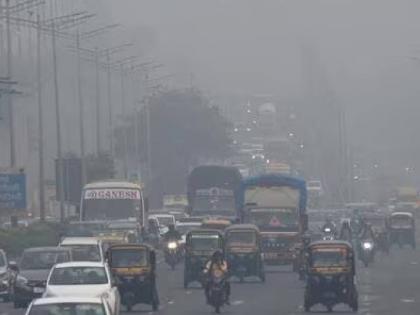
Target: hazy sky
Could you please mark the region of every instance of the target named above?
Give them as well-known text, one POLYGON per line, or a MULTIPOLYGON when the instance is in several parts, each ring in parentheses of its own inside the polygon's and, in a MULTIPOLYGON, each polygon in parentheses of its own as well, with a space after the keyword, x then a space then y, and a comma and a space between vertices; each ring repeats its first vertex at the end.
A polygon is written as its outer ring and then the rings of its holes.
MULTIPOLYGON (((409 139, 417 134, 417 122, 420 117, 417 101, 419 97, 420 62, 410 60, 408 56, 420 55, 420 2, 416 0, 179 0, 107 0, 110 5, 114 19, 128 26, 139 40, 147 38, 144 48, 151 54, 156 54, 168 67, 169 71, 176 73, 187 82, 189 72, 193 72, 198 85, 203 88, 220 92, 265 93, 274 94, 286 99, 301 99, 305 94, 302 74, 306 72, 302 67, 302 47, 310 47, 317 55, 319 66, 326 73, 328 89, 332 90, 338 101, 346 107, 349 115, 349 127, 355 143, 367 145, 381 143, 388 148, 407 147, 412 145, 409 139)), ((303 100, 309 104, 311 100, 303 100)))

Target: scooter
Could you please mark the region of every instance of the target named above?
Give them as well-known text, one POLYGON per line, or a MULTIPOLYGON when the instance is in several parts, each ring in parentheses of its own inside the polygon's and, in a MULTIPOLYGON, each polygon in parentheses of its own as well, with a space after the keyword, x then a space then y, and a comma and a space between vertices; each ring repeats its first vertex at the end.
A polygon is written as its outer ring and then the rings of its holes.
POLYGON ((165 253, 165 262, 170 266, 172 270, 175 270, 175 266, 181 261, 181 256, 178 242, 176 241, 170 241, 166 244, 165 253))
POLYGON ((360 259, 363 263, 365 267, 368 267, 369 263, 372 263, 374 260, 375 250, 373 241, 369 240, 362 240, 361 243, 360 254, 359 252, 360 259))

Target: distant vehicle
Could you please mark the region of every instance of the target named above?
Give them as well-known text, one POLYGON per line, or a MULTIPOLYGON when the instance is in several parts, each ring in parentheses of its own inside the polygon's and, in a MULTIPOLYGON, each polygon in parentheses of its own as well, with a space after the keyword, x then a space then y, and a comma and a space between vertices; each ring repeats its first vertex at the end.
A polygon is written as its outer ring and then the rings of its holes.
POLYGON ((321 199, 324 194, 324 192, 321 181, 317 180, 311 180, 307 182, 308 203, 308 207, 313 208, 319 208, 321 204, 321 199))
POLYGON ((262 250, 265 263, 270 264, 293 264, 294 270, 297 271, 296 260, 296 248, 307 228, 306 201, 306 185, 304 181, 299 179, 284 175, 272 174, 268 174, 244 180, 241 189, 241 194, 243 209, 243 222, 254 224, 259 228, 261 234, 262 250))
POLYGON ((40 247, 38 248, 32 248, 24 250, 19 264, 17 268, 17 272, 12 280, 12 292, 14 307, 19 308, 24 307, 28 304, 35 298, 41 297, 45 290, 46 281, 51 268, 57 263, 63 262, 71 260, 71 252, 67 249, 56 247, 40 247))
POLYGON ((107 264, 91 262, 69 262, 56 265, 52 268, 47 281, 44 297, 104 297, 110 307, 113 314, 119 314, 120 304, 120 296, 117 287, 113 285, 112 277, 107 264))
POLYGON ((124 220, 136 219, 143 227, 146 211, 146 203, 141 186, 137 184, 125 181, 109 180, 111 181, 104 181, 87 184, 83 189, 80 210, 80 221, 101 221, 124 220))
POLYGON ((185 245, 186 239, 186 234, 191 231, 200 228, 202 223, 201 222, 177 222, 176 227, 177 231, 181 234, 181 239, 180 241, 181 245, 185 245))
POLYGON ((376 203, 370 202, 351 202, 353 203, 349 203, 345 204, 345 207, 350 210, 359 212, 360 215, 367 214, 372 214, 376 212, 379 208, 379 207, 376 203))
POLYGON ((90 298, 82 297, 52 297, 50 298, 41 298, 33 301, 28 308, 25 315, 54 314, 61 314, 84 315, 88 314, 97 315, 117 315, 112 313, 106 301, 101 297, 94 297, 90 298))
POLYGON ((188 204, 189 214, 193 216, 214 216, 219 215, 234 218, 239 217, 238 198, 238 190, 242 181, 242 177, 238 169, 233 167, 210 165, 205 165, 194 168, 188 178, 188 182, 187 186, 188 192, 188 204))
POLYGON ((176 223, 176 221, 174 215, 168 214, 151 214, 147 217, 150 219, 152 219, 152 218, 157 220, 159 227, 164 228, 162 227, 167 227, 170 225, 175 225, 176 223))
POLYGON ((167 211, 172 211, 170 210, 184 212, 188 204, 187 196, 185 195, 165 195, 163 198, 163 208, 167 211))
POLYGON ((71 250, 72 256, 73 261, 85 261, 100 262, 104 260, 104 256, 102 244, 102 241, 96 238, 92 237, 66 237, 61 241, 59 246, 63 248, 68 248, 71 250))
POLYGON ((7 302, 10 300, 11 296, 11 281, 14 275, 14 271, 10 268, 7 256, 4 250, 0 249, 0 297, 4 300, 2 301, 7 302))

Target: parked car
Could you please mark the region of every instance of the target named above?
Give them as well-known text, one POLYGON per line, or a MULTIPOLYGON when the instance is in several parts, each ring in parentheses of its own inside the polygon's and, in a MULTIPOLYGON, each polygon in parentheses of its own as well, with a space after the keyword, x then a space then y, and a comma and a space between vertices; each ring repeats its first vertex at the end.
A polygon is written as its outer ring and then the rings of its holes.
POLYGON ((70 297, 62 297, 58 298, 42 298, 34 300, 29 306, 26 312, 26 315, 53 314, 61 314, 84 315, 88 314, 97 315, 117 315, 112 313, 109 307, 104 298, 98 297, 94 298, 70 297))
POLYGON ((69 248, 72 253, 72 261, 85 261, 100 262, 104 261, 104 256, 103 252, 102 241, 96 238, 92 237, 66 237, 61 241, 59 246, 65 248, 69 248))
POLYGON ((55 265, 52 269, 48 277, 45 293, 43 297, 96 297, 101 296, 105 298, 113 314, 119 314, 120 304, 120 296, 117 288, 113 283, 111 274, 107 264, 100 262, 69 262, 55 265))
POLYGON ((26 249, 23 253, 19 263, 16 268, 16 272, 11 281, 11 293, 15 309, 16 308, 26 307, 34 298, 41 297, 45 290, 46 281, 51 268, 57 263, 63 262, 71 260, 71 252, 67 249, 55 247, 40 247, 38 248, 34 248, 26 249))

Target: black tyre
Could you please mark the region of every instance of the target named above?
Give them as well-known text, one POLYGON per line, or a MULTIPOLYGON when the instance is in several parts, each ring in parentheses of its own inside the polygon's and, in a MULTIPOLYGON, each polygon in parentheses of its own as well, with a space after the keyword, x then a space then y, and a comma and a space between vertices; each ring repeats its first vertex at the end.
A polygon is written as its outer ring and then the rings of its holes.
POLYGON ((3 302, 7 303, 10 302, 11 298, 10 299, 10 294, 7 294, 7 295, 3 297, 3 302))
POLYGON ((261 282, 265 283, 266 279, 265 274, 263 271, 260 276, 260 278, 261 282))
POLYGON ((358 303, 357 299, 356 299, 351 306, 351 308, 353 312, 357 312, 358 310, 358 303))
POLYGON ((218 305, 216 306, 215 307, 215 312, 216 314, 220 314, 220 306, 218 305))
POLYGON ((188 287, 189 282, 188 279, 187 275, 184 273, 184 284, 183 282, 184 289, 187 289, 188 287))
POLYGON ((130 304, 126 305, 126 308, 127 312, 131 312, 132 310, 132 306, 133 305, 130 304))
POLYGON ((333 307, 330 305, 328 305, 327 308, 327 312, 330 313, 333 311, 333 307))
POLYGON ((157 302, 155 301, 153 301, 152 306, 152 310, 154 311, 158 311, 159 306, 157 302))

